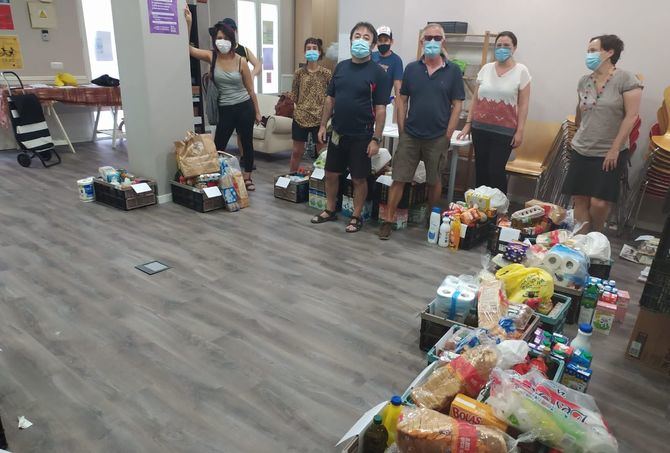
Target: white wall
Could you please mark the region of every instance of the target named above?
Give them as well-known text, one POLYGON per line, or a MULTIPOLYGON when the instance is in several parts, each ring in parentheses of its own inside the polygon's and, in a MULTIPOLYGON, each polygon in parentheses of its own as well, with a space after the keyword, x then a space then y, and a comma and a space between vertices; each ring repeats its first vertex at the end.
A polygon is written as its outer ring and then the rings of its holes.
POLYGON ((561 122, 568 114, 574 113, 576 104, 576 86, 580 76, 587 73, 584 63, 584 56, 589 38, 601 34, 610 33, 619 35, 626 44, 618 67, 643 75, 645 86, 641 107, 642 129, 631 177, 632 182, 640 175, 641 159, 648 145, 647 133, 656 119, 656 111, 660 106, 664 88, 670 84, 670 76, 667 63, 670 59, 670 47, 667 43, 668 0, 648 0, 644 2, 612 2, 608 0, 591 0, 587 2, 574 0, 557 1, 507 0, 493 2, 489 0, 443 1, 412 0, 370 1, 340 0, 340 33, 348 33, 348 28, 359 19, 371 19, 374 25, 386 21, 401 20, 402 36, 396 33, 400 46, 395 48, 406 63, 415 59, 418 31, 430 20, 469 22, 469 33, 496 32, 510 29, 520 39, 516 59, 527 65, 533 77, 529 117, 536 120, 561 122))
MULTIPOLYGON (((87 81, 87 62, 83 27, 80 21, 81 15, 79 0, 61 0, 53 3, 57 19, 57 27, 49 31, 50 40, 46 42, 42 41, 41 30, 31 28, 27 4, 29 0, 12 0, 11 6, 15 30, 1 30, 0 35, 18 35, 21 47, 24 68, 16 71, 26 83, 52 83, 56 72, 50 68, 50 63, 54 61, 63 62, 64 70, 76 76, 81 83, 87 81)), ((92 116, 89 108, 67 106, 57 103, 56 108, 72 142, 90 140, 92 132, 92 116)), ((0 150, 14 150, 16 146, 11 130, 0 129, 0 150)), ((64 138, 53 118, 46 117, 53 138, 59 142, 64 138)))

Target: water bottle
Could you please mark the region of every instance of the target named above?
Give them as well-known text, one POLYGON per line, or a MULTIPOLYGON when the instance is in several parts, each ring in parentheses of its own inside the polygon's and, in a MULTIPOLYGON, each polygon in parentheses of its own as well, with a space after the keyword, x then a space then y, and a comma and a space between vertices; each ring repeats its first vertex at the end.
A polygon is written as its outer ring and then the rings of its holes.
POLYGON ((439 229, 439 233, 438 246, 445 248, 449 246, 450 221, 449 217, 444 217, 441 224, 439 229))
POLYGON ((440 208, 435 206, 432 210, 430 217, 430 224, 427 236, 428 243, 433 244, 437 244, 440 226, 441 215, 440 214, 440 208))

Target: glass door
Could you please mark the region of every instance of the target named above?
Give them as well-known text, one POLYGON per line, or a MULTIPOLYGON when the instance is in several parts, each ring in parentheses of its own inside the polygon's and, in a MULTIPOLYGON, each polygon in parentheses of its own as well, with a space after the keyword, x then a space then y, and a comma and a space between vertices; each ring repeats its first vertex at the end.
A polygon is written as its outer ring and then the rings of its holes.
POLYGON ((279 93, 280 57, 279 28, 280 24, 279 9, 279 0, 238 0, 237 5, 238 23, 238 36, 241 43, 253 51, 261 63, 262 68, 259 78, 255 83, 256 88, 260 93, 275 94, 279 93))

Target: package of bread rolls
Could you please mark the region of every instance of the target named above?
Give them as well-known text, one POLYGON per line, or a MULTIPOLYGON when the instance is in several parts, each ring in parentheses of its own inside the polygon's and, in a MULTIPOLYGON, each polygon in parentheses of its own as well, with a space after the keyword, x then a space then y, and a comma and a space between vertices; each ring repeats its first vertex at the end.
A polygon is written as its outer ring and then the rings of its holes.
POLYGON ((412 390, 411 395, 412 400, 417 406, 431 409, 448 414, 451 403, 457 394, 462 393, 475 398, 487 383, 491 373, 497 362, 498 354, 494 345, 482 345, 466 351, 460 356, 448 363, 435 369, 425 382, 412 390))

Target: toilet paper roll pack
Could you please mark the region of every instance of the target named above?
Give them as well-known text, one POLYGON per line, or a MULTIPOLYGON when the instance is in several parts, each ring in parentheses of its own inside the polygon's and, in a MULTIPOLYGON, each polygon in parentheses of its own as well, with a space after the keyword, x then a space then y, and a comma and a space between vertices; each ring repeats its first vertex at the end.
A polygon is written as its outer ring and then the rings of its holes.
POLYGON ((551 248, 542 261, 541 267, 548 271, 554 277, 554 281, 561 286, 579 288, 583 287, 588 276, 589 261, 585 253, 575 250, 564 245, 559 244, 551 248))

